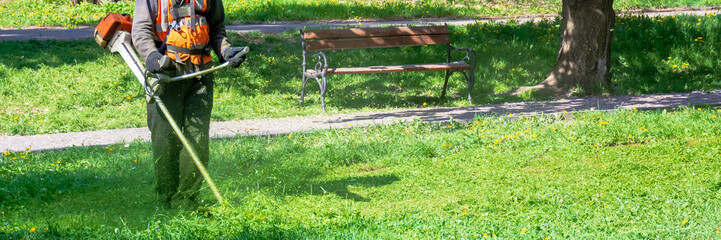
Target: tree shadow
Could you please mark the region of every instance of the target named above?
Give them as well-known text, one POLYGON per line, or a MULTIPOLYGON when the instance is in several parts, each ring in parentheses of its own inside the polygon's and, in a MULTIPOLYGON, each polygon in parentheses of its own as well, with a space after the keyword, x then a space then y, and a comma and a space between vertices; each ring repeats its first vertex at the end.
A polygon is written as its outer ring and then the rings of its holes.
MULTIPOLYGON (((721 88, 721 71, 717 62, 719 51, 712 43, 721 39, 721 28, 713 17, 682 16, 661 18, 623 16, 617 18, 611 57, 612 90, 616 95, 705 91, 721 88)), ((554 64, 558 49, 560 26, 560 19, 529 23, 486 24, 482 23, 465 26, 451 26, 451 42, 458 46, 474 48, 479 58, 476 72, 476 85, 472 91, 474 105, 479 105, 508 102, 547 100, 538 96, 513 96, 501 94, 526 86, 536 85, 546 79, 554 64)), ((465 90, 465 82, 454 76, 450 79, 451 95, 445 99, 436 98, 443 80, 432 72, 426 73, 413 72, 400 74, 366 74, 354 76, 329 76, 327 105, 343 108, 384 107, 402 107, 415 106, 419 102, 426 102, 433 105, 447 106, 460 100, 465 90)), ((414 47, 410 48, 383 50, 363 50, 358 53, 347 51, 334 55, 335 66, 362 66, 376 64, 385 65, 391 63, 400 64, 426 58, 429 48, 414 47)), ((309 83, 309 104, 317 104, 317 84, 309 83)))
POLYGON ((325 19, 331 19, 343 18, 350 19, 360 17, 370 17, 382 19, 403 19, 425 17, 459 16, 459 8, 450 8, 435 4, 426 4, 422 2, 395 2, 391 4, 379 4, 347 3, 329 2, 314 4, 300 4, 300 2, 289 2, 279 3, 269 2, 260 7, 250 9, 246 7, 230 3, 226 3, 226 15, 233 19, 252 21, 302 20, 325 19))
POLYGON ((695 16, 656 17, 635 16, 618 17, 614 35, 612 71, 613 79, 617 94, 636 94, 686 92, 700 90, 709 90, 721 88, 721 83, 718 79, 721 69, 718 64, 719 54, 718 47, 714 46, 721 38, 721 27, 717 23, 719 18, 708 16, 699 17, 695 16))
POLYGON ((33 159, 25 165, 17 165, 15 170, 0 175, 0 207, 4 210, 3 218, 11 219, 26 218, 29 223, 36 223, 38 228, 45 226, 61 232, 88 229, 100 229, 106 226, 126 227, 130 229, 141 229, 159 215, 174 215, 179 211, 166 209, 156 200, 153 188, 152 166, 149 161, 133 162, 133 158, 138 158, 137 147, 123 149, 119 146, 106 147, 78 147, 61 150, 44 152, 40 155, 25 155, 33 159), (123 158, 109 163, 109 156, 123 158), (111 148, 117 149, 117 153, 107 150, 111 148))
POLYGON ((27 68, 33 70, 38 70, 44 67, 56 68, 65 65, 74 65, 97 61, 104 56, 110 54, 101 48, 91 39, 77 41, 66 41, 48 40, 40 41, 36 40, 22 41, 5 41, 0 44, 0 59, 3 59, 2 64, 9 68, 20 69, 27 68))

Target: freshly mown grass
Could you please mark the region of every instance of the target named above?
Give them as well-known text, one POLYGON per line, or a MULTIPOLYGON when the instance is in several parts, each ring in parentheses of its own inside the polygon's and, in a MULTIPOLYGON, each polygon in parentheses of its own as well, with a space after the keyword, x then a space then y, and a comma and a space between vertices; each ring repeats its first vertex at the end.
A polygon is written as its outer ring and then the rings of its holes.
MULTIPOLYGON (((474 239, 491 238, 538 239, 601 238, 712 239, 721 237, 721 164, 718 160, 721 137, 719 108, 702 106, 668 111, 571 112, 562 115, 513 118, 488 116, 478 118, 473 122, 432 124, 415 122, 264 137, 246 137, 212 141, 210 172, 230 205, 212 207, 210 216, 182 210, 167 210, 154 200, 152 160, 148 143, 137 142, 101 147, 72 148, 61 151, 44 152, 4 153, 0 158, 0 236, 9 239, 268 239, 291 238, 328 239, 428 239, 451 238, 474 239)), ((204 189, 201 198, 210 206, 215 202, 209 190, 204 189)))
MULTIPOLYGON (((4 42, 0 45, 0 106, 0 134, 19 135, 121 128, 145 126, 144 94, 120 56, 106 53, 91 40, 71 42, 48 41, 4 42)), ((630 16, 619 18, 614 34, 612 72, 615 94, 638 94, 701 91, 721 88, 721 45, 721 26, 718 15, 646 18, 630 16)), ((319 102, 318 86, 312 79, 307 86, 306 104, 299 105, 301 52, 298 32, 292 31, 280 34, 230 34, 233 44, 251 46, 250 59, 239 69, 229 69, 217 72, 213 121, 220 121, 322 114, 319 102)), ((539 99, 532 97, 513 97, 500 94, 520 87, 540 83, 553 66, 557 52, 559 24, 556 20, 533 23, 481 23, 464 26, 451 26, 451 37, 456 46, 474 48, 478 56, 477 83, 473 90, 474 105, 539 99)), ((466 83, 461 75, 452 76, 447 99, 439 99, 443 81, 443 72, 415 72, 398 74, 330 75, 327 97, 328 113, 370 111, 400 108, 468 106, 465 99, 466 83)), ((331 67, 420 63, 445 60, 444 46, 426 46, 368 50, 353 50, 328 52, 331 67)))
MULTIPOLYGON (((453 1, 443 0, 421 1, 391 0, 368 1, 308 0, 278 0, 274 1, 258 0, 235 0, 233 1, 224 1, 228 23, 311 20, 347 20, 372 19, 456 18, 476 18, 482 16, 499 16, 537 14, 553 14, 560 11, 561 1, 539 1, 517 0, 508 1, 468 0, 453 1)), ((0 28, 19 28, 31 26, 58 26, 73 28, 82 25, 94 25, 109 12, 134 14, 134 1, 123 1, 98 5, 83 2, 77 5, 70 5, 70 1, 30 0, 6 1, 0 4, 0 28)), ((675 1, 653 0, 617 0, 614 6, 619 11, 643 8, 704 7, 721 5, 721 0, 679 0, 675 1)))

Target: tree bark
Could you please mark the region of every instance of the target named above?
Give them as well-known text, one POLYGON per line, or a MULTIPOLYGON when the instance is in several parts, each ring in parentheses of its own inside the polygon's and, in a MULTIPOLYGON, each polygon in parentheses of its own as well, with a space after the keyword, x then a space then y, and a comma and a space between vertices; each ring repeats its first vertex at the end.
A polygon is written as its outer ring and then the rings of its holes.
POLYGON ((539 96, 560 96, 575 93, 590 94, 599 93, 605 90, 611 91, 609 69, 613 29, 615 22, 615 13, 612 6, 614 0, 563 0, 562 7, 562 19, 560 47, 557 57, 556 65, 546 79, 538 85, 519 88, 513 94, 519 94, 534 89, 539 96))

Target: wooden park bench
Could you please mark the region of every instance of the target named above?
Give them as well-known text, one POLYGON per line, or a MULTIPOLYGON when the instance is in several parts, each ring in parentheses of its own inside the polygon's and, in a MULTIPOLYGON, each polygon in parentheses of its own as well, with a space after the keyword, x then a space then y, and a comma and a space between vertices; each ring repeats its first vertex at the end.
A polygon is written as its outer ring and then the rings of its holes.
POLYGON ((325 111, 326 76, 337 74, 386 73, 393 72, 430 71, 446 71, 445 80, 441 97, 445 97, 448 80, 453 72, 461 72, 466 78, 468 86, 468 101, 471 102, 471 90, 474 84, 474 72, 476 61, 475 51, 469 48, 456 48, 450 45, 448 25, 441 26, 399 27, 364 28, 311 30, 301 30, 303 56, 302 69, 302 86, 300 100, 301 105, 305 94, 306 82, 312 78, 316 80, 320 86, 321 102, 323 111, 325 111), (322 51, 335 50, 396 47, 434 45, 441 44, 447 45, 446 52, 446 62, 400 65, 349 67, 339 67, 329 68, 327 55, 322 51), (459 61, 451 61, 451 51, 464 51, 467 55, 459 61), (307 68, 306 63, 307 58, 315 59, 314 68, 307 68), (309 52, 318 52, 313 54, 309 52))

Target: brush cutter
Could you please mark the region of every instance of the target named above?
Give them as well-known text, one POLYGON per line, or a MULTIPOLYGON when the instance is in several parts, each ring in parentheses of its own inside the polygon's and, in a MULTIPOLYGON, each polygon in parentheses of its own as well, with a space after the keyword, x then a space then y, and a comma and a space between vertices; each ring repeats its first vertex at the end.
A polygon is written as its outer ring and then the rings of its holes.
MULTIPOLYGON (((159 96, 155 95, 151 87, 147 85, 147 78, 156 78, 164 82, 169 82, 182 80, 196 77, 219 70, 228 66, 229 62, 224 63, 205 70, 174 77, 170 77, 166 75, 147 72, 134 50, 131 39, 132 18, 127 14, 109 13, 97 26, 94 33, 94 37, 97 43, 106 50, 112 53, 119 53, 131 70, 145 91, 146 95, 153 98, 188 152, 218 201, 222 204, 223 200, 215 184, 197 155, 195 149, 191 146, 162 101, 159 96)), ((244 52, 238 54, 247 54, 247 47, 244 52)))

